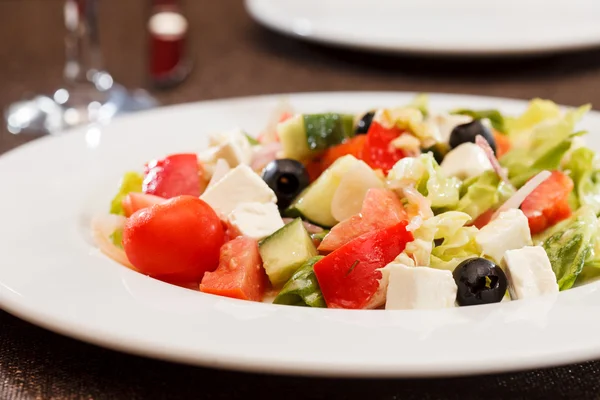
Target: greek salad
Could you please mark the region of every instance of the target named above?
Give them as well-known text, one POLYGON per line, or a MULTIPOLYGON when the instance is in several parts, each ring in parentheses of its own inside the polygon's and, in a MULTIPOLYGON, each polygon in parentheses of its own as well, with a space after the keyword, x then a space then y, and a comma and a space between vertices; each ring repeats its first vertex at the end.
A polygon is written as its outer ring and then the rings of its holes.
POLYGON ((584 145, 576 124, 591 107, 563 110, 549 100, 533 99, 521 115, 504 115, 497 110, 457 109, 438 112, 429 109, 427 95, 418 95, 409 105, 369 110, 359 115, 329 112, 317 114, 298 114, 283 102, 265 129, 256 138, 239 129, 211 134, 205 151, 171 155, 147 162, 142 171, 126 172, 110 207, 110 213, 93 220, 94 236, 101 251, 125 266, 157 279, 219 296, 297 306, 360 309, 429 309, 487 304, 557 293, 594 278, 600 273, 600 248, 598 216, 600 212, 600 164, 594 151, 584 145))

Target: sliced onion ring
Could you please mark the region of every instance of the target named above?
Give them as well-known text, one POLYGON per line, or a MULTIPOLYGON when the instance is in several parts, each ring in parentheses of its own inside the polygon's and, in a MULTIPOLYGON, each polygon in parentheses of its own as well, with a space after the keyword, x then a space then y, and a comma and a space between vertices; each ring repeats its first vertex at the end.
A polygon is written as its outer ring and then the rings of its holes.
POLYGON ((102 215, 92 219, 92 232, 94 240, 100 251, 110 258, 119 263, 135 271, 138 271, 130 262, 127 257, 124 250, 114 245, 109 236, 117 229, 122 228, 125 222, 125 217, 114 215, 102 215))
POLYGON ((492 149, 487 141, 483 136, 477 135, 475 139, 475 143, 483 150, 489 160, 492 167, 498 176, 510 187, 514 190, 515 188, 509 180, 505 170, 501 166, 492 149))
POLYGON ((519 208, 522 203, 526 198, 530 194, 541 184, 547 179, 551 176, 551 171, 544 170, 539 173, 532 178, 526 183, 499 208, 496 211, 492 216, 490 221, 495 219, 499 214, 510 209, 519 208))

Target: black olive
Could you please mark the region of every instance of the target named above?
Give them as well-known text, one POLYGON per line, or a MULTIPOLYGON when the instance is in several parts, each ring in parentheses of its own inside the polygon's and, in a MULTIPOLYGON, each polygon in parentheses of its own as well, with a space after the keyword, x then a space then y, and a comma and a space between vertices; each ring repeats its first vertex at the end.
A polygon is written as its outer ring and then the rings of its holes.
POLYGON ((477 135, 481 135, 489 144, 495 154, 496 152, 496 143, 491 130, 479 120, 474 120, 471 122, 457 126, 452 130, 449 141, 450 148, 455 148, 464 143, 470 142, 475 144, 475 139, 477 135))
POLYGON ((444 144, 440 143, 436 143, 436 144, 424 150, 423 152, 430 152, 433 154, 434 158, 438 164, 441 164, 445 156, 449 151, 448 146, 444 144))
POLYGON ((501 302, 506 292, 508 284, 506 276, 502 269, 492 262, 483 258, 471 258, 460 263, 453 272, 453 276, 456 282, 458 288, 457 295, 457 301, 460 306, 466 306, 501 302))
POLYGON ((355 130, 355 134, 366 134, 368 131, 373 119, 375 113, 373 112, 367 112, 358 122, 355 130))
POLYGON ((286 209, 300 192, 309 185, 309 176, 303 164, 298 161, 291 159, 278 159, 270 162, 262 171, 262 178, 277 196, 277 203, 280 210, 286 209))

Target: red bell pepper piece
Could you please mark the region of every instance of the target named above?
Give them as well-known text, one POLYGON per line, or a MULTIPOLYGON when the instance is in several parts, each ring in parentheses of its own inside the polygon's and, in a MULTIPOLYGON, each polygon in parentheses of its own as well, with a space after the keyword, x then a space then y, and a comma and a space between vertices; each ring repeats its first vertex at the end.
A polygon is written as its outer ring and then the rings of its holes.
POLYGON ((386 128, 376 122, 372 122, 366 136, 367 136, 362 153, 362 158, 368 165, 374 169, 381 169, 386 174, 394 165, 397 161, 405 157, 404 151, 394 148, 391 142, 405 132, 397 127, 386 128))
POLYGON ((379 270, 392 261, 403 251, 407 243, 413 240, 412 234, 406 230, 407 221, 402 222, 387 228, 365 234, 355 239, 326 256, 314 265, 314 271, 328 308, 337 308, 360 309, 369 306, 369 302, 377 292, 382 274, 379 270))

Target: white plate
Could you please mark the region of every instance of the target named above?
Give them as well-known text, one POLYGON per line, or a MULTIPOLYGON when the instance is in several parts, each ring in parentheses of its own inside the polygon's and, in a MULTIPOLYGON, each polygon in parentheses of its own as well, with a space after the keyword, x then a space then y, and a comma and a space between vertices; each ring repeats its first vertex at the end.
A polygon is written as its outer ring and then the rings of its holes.
MULTIPOLYGON (((207 132, 239 126, 258 133, 280 97, 268 96, 207 102, 160 109, 122 119, 101 130, 94 128, 33 142, 0 157, 0 179, 3 197, 0 212, 0 305, 10 313, 54 331, 95 344, 140 355, 205 366, 290 374, 379 377, 422 376, 442 376, 504 371, 576 362, 600 357, 600 321, 600 283, 594 283, 550 297, 483 306, 430 311, 361 311, 314 309, 248 302, 213 296, 163 283, 132 271, 106 258, 95 249, 89 235, 90 215, 106 211, 123 171, 139 169, 146 160, 179 151, 195 151, 204 147, 207 132)), ((377 106, 406 104, 414 95, 408 93, 343 93, 290 95, 291 104, 299 111, 363 111, 377 106)), ((511 113, 522 112, 526 102, 468 96, 432 95, 432 108, 441 110, 457 107, 498 108, 511 113)), ((582 126, 600 132, 600 114, 591 113, 582 126)), ((593 147, 600 148, 599 136, 589 135, 593 147)))
POLYGON ((246 7, 253 18, 270 28, 289 35, 327 44, 389 52, 397 52, 466 55, 500 55, 541 53, 588 48, 600 45, 600 2, 596 0, 510 0, 495 1, 475 0, 326 0, 246 0, 246 7))

